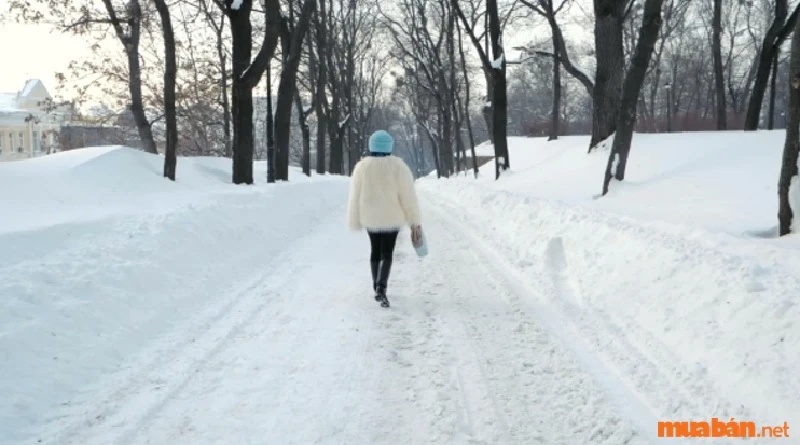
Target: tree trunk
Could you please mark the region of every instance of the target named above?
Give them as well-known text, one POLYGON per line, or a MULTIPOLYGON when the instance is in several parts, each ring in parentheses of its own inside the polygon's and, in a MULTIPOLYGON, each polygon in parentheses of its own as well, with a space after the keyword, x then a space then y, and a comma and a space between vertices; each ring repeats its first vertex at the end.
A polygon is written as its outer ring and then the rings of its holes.
POLYGON ((287 35, 288 29, 284 27, 284 38, 290 39, 285 52, 277 98, 275 117, 276 146, 278 155, 276 164, 276 180, 288 181, 291 122, 291 107, 294 96, 296 76, 301 60, 303 40, 305 39, 305 34, 310 25, 311 18, 316 6, 316 0, 305 0, 302 7, 302 11, 297 24, 291 34, 287 35))
POLYGON ((223 113, 224 157, 232 157, 231 118, 229 96, 229 92, 227 64, 227 54, 225 50, 223 39, 224 23, 225 15, 223 14, 221 19, 221 23, 217 29, 217 56, 219 61, 221 73, 221 93, 223 113))
POLYGON ((253 184, 252 168, 253 156, 253 106, 252 89, 243 81, 242 76, 251 63, 252 27, 250 21, 250 9, 252 5, 250 1, 243 1, 239 10, 230 10, 229 15, 229 22, 231 27, 232 41, 233 89, 233 127, 234 131, 232 165, 232 183, 237 184, 253 184))
POLYGON ((355 62, 354 48, 356 44, 356 38, 357 26, 354 22, 356 5, 354 0, 348 0, 347 15, 347 21, 345 25, 347 29, 344 40, 345 48, 345 79, 343 87, 347 112, 353 120, 353 124, 348 125, 346 134, 347 136, 348 157, 347 161, 347 175, 351 174, 358 159, 360 158, 361 148, 354 143, 355 134, 354 129, 358 118, 355 114, 355 62))
POLYGON ((289 1, 289 17, 282 17, 280 34, 281 50, 281 72, 279 79, 276 101, 274 124, 275 128, 275 151, 273 157, 276 181, 288 181, 288 166, 291 123, 292 102, 294 98, 295 84, 293 80, 289 89, 284 81, 284 73, 287 73, 287 61, 290 56, 292 48, 291 44, 292 34, 290 26, 294 27, 293 0, 289 1), (283 167, 284 159, 288 160, 284 177, 283 167), (284 137, 287 142, 283 143, 284 137), (283 96, 284 101, 280 102, 283 96))
POLYGON ((496 166, 496 180, 500 175, 500 171, 510 169, 510 164, 507 135, 507 110, 508 104, 506 70, 507 66, 505 53, 502 45, 501 24, 498 8, 497 0, 487 0, 487 13, 489 17, 489 23, 493 56, 495 60, 499 59, 499 67, 491 66, 492 71, 494 96, 492 105, 492 120, 496 166))
MULTIPOLYGON (((342 88, 336 75, 337 69, 335 62, 335 39, 328 34, 329 47, 325 51, 328 76, 330 90, 331 106, 327 113, 327 121, 328 135, 330 140, 329 149, 329 164, 328 171, 332 174, 342 174, 344 170, 344 149, 343 145, 344 129, 352 117, 348 115, 344 117, 341 112, 342 106, 342 88)), ((333 3, 329 4, 327 23, 332 24, 333 3)), ((332 33, 331 29, 327 30, 332 33)))
POLYGON ((471 102, 471 85, 463 45, 461 30, 461 26, 457 26, 458 38, 459 56, 464 78, 465 90, 465 99, 463 107, 464 116, 468 133, 472 160, 472 166, 475 179, 480 175, 475 152, 475 141, 471 121, 470 108, 469 106, 471 102))
POLYGON ((441 104, 440 109, 441 122, 440 120, 441 130, 440 134, 441 139, 439 155, 443 170, 443 176, 449 178, 453 173, 454 168, 453 133, 453 121, 452 108, 450 104, 446 102, 446 95, 442 99, 444 103, 441 104))
POLYGON ((267 183, 276 183, 276 160, 275 137, 275 125, 273 109, 272 92, 272 80, 271 61, 268 60, 266 74, 266 123, 267 146, 266 154, 267 174, 267 183))
POLYGON ((317 36, 317 49, 318 59, 316 64, 317 70, 317 82, 315 88, 315 92, 316 96, 315 103, 317 121, 316 160, 316 169, 318 174, 324 174, 326 153, 325 147, 327 126, 327 115, 325 112, 327 105, 327 96, 326 92, 327 78, 326 33, 326 4, 325 0, 319 0, 319 9, 317 13, 317 22, 316 26, 317 36))
POLYGON ((622 92, 622 85, 624 77, 625 58, 623 44, 623 20, 625 1, 615 0, 594 0, 595 22, 595 28, 594 32, 596 53, 596 69, 593 102, 592 135, 590 141, 589 152, 596 148, 597 144, 611 136, 616 130, 617 120, 622 92))
POLYGON ((234 131, 232 165, 233 163, 232 180, 233 184, 253 184, 252 164, 253 160, 253 103, 252 90, 241 83, 234 81, 232 106, 233 110, 233 117, 232 122, 234 131))
POLYGON ((559 52, 559 46, 557 40, 557 26, 554 19, 550 21, 553 38, 553 45, 554 57, 552 58, 553 66, 553 103, 551 123, 550 134, 548 140, 550 141, 558 139, 559 127, 559 121, 560 113, 562 88, 561 79, 561 66, 558 60, 559 52))
POLYGON ((302 100, 298 89, 295 88, 294 96, 298 120, 302 135, 302 141, 303 147, 301 164, 303 173, 309 177, 311 176, 310 157, 310 132, 307 121, 307 114, 303 107, 302 100))
POLYGON ((343 175, 344 165, 344 149, 343 145, 346 128, 351 118, 348 116, 345 121, 333 125, 329 125, 331 142, 330 147, 330 160, 329 173, 343 175))
POLYGON ((775 101, 776 97, 776 83, 778 71, 779 52, 779 48, 776 48, 773 58, 772 72, 770 88, 770 93, 768 111, 768 129, 773 131, 774 127, 775 101))
POLYGON ((796 204, 800 191, 800 185, 798 181, 798 156, 800 152, 800 21, 798 21, 792 39, 790 57, 789 90, 789 105, 781 172, 778 186, 779 194, 779 235, 783 236, 792 233, 795 210, 791 205, 793 199, 796 204))
POLYGON ((142 143, 142 147, 145 152, 156 154, 158 152, 152 131, 151 124, 148 120, 144 111, 143 98, 141 79, 141 69, 138 48, 134 51, 129 51, 127 55, 130 74, 129 79, 130 83, 131 103, 130 109, 132 113, 139 137, 142 143))
POLYGON ((153 0, 161 20, 165 49, 164 94, 164 100, 166 127, 166 144, 163 176, 175 182, 177 160, 176 156, 178 136, 176 102, 176 81, 177 69, 175 40, 169 10, 165 0, 153 0))
POLYGON ((453 12, 451 7, 447 8, 447 3, 443 2, 443 8, 446 8, 448 16, 446 42, 448 59, 449 85, 448 104, 453 123, 452 130, 455 143, 455 152, 454 173, 457 177, 461 169, 463 159, 462 154, 464 150, 461 134, 462 123, 460 93, 457 85, 456 51, 455 47, 456 41, 456 16, 453 12))
POLYGON ((129 87, 131 98, 130 108, 144 152, 156 154, 157 150, 152 132, 151 125, 146 116, 144 109, 142 87, 140 56, 139 51, 141 31, 142 12, 139 0, 131 0, 128 4, 128 13, 127 22, 130 27, 129 33, 124 30, 110 0, 103 0, 116 34, 123 46, 127 57, 129 72, 129 87))
POLYGON ((437 179, 442 178, 441 170, 441 166, 438 153, 439 153, 439 149, 438 142, 436 138, 431 132, 429 127, 422 125, 425 130, 429 140, 431 144, 431 149, 433 156, 435 166, 437 173, 437 179))
POLYGON ((233 91, 232 112, 233 135, 232 180, 234 184, 253 184, 253 154, 254 150, 253 129, 253 103, 252 90, 257 85, 274 53, 278 39, 277 31, 280 14, 279 0, 265 0, 265 32, 261 48, 255 59, 251 63, 252 45, 252 26, 250 22, 250 15, 252 8, 252 0, 244 0, 237 3, 238 9, 234 9, 234 0, 225 0, 225 12, 229 19, 232 38, 233 91))
POLYGON ((487 132, 489 136, 489 140, 492 144, 494 140, 493 120, 492 116, 494 103, 494 93, 493 78, 490 71, 487 76, 487 91, 484 103, 481 108, 483 117, 487 128, 487 132))
POLYGON ((727 111, 723 72, 721 49, 721 40, 722 24, 721 20, 722 14, 722 0, 714 0, 713 9, 712 32, 712 48, 714 63, 715 91, 716 95, 717 121, 717 130, 727 130, 727 111))
POLYGON ((662 23, 661 9, 663 0, 646 0, 644 7, 644 15, 631 65, 625 77, 623 95, 621 101, 616 134, 608 160, 604 179, 602 195, 607 195, 612 176, 619 181, 624 180, 626 163, 630 150, 632 136, 636 121, 637 105, 640 92, 662 23))
POLYGON ((756 77, 748 105, 745 123, 745 130, 752 131, 757 130, 760 122, 763 99, 769 80, 772 62, 775 51, 775 44, 788 15, 788 0, 776 0, 775 5, 775 17, 763 40, 758 59, 758 68, 756 73, 756 77))
MULTIPOLYGON (((487 62, 483 62, 483 69, 485 77, 487 90, 485 102, 482 107, 483 115, 487 127, 487 131, 491 143, 494 144, 494 136, 492 115, 494 104, 494 77, 491 70, 491 66, 487 65, 487 62)), ((484 15, 484 52, 488 55, 490 51, 490 42, 489 38, 490 34, 489 16, 488 13, 484 15)), ((459 0, 453 0, 454 2, 459 0)))

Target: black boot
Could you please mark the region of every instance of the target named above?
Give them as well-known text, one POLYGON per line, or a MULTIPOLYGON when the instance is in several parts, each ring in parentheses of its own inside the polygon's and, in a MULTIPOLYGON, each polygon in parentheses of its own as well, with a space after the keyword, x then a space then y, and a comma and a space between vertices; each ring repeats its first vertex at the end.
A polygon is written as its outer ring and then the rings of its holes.
POLYGON ((370 264, 373 283, 373 291, 376 291, 377 289, 378 276, 380 261, 371 261, 370 264))
POLYGON ((385 307, 389 307, 389 302, 386 293, 387 286, 392 264, 392 258, 382 260, 379 270, 379 278, 377 284, 375 300, 381 302, 381 306, 385 307))

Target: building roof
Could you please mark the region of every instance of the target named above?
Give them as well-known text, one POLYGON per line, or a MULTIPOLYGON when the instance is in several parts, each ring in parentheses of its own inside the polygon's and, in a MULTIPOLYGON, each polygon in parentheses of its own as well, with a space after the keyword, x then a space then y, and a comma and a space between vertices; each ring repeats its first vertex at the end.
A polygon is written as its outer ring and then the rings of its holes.
POLYGON ((37 85, 43 85, 41 81, 37 79, 33 79, 31 80, 27 80, 25 86, 20 94, 20 96, 24 97, 29 96, 37 85))
POLYGON ((14 112, 21 111, 17 106, 17 94, 13 93, 0 93, 0 112, 10 113, 14 112))
POLYGON ((26 81, 25 85, 21 91, 13 93, 0 93, 0 113, 8 113, 23 112, 25 111, 19 105, 20 100, 29 97, 39 86, 49 98, 49 94, 43 84, 39 79, 31 79, 26 81))

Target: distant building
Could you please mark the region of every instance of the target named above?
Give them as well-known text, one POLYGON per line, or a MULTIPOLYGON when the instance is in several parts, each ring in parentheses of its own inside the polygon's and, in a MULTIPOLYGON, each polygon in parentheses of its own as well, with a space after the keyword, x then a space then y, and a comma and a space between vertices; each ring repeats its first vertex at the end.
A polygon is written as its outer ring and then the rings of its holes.
POLYGON ((14 93, 0 93, 0 161, 14 160, 44 155, 55 151, 57 144, 57 136, 62 124, 73 112, 72 105, 56 104, 51 96, 40 80, 28 80, 21 91, 14 93))

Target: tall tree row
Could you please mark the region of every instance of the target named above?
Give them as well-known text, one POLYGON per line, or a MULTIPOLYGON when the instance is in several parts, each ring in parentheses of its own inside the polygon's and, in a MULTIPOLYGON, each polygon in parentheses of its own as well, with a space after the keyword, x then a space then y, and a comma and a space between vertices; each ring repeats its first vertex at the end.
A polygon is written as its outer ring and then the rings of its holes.
POLYGON ((508 135, 543 135, 554 141, 562 134, 590 133, 589 151, 609 150, 602 192, 606 195, 613 180, 623 180, 634 132, 773 128, 786 126, 789 59, 780 49, 797 27, 800 2, 789 0, 753 0, 730 2, 713 0, 592 0, 592 8, 584 8, 575 0, 299 0, 12 0, 12 11, 25 20, 53 25, 62 31, 85 36, 92 45, 93 57, 73 63, 61 78, 78 86, 79 103, 100 100, 110 122, 130 126, 129 139, 144 151, 165 153, 164 177, 175 180, 178 155, 214 155, 231 157, 233 184, 254 184, 253 163, 267 161, 268 182, 290 180, 291 164, 301 167, 304 174, 349 174, 365 152, 369 133, 381 127, 397 135, 399 151, 421 176, 433 170, 444 179, 469 170, 478 173, 474 144, 485 141, 494 149, 495 180, 510 166, 508 135), (591 25, 593 38, 579 41, 565 27, 591 25), (531 37, 523 47, 507 48, 510 35, 531 37), (522 60, 510 60, 513 51, 521 52, 522 60))

